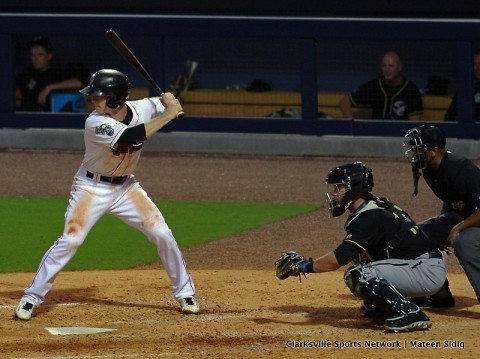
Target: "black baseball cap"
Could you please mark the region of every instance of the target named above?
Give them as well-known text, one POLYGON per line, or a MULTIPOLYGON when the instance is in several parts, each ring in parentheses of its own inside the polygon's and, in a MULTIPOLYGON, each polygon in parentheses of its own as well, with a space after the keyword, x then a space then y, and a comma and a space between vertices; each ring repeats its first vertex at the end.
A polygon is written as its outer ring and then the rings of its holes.
POLYGON ((52 45, 49 39, 43 36, 36 36, 26 44, 30 50, 33 46, 41 46, 45 48, 48 52, 51 52, 52 50, 52 45))

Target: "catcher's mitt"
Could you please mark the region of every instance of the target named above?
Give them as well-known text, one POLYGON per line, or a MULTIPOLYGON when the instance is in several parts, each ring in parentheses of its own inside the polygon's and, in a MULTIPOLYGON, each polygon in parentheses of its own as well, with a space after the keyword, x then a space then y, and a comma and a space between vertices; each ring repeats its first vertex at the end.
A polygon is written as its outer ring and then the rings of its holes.
POLYGON ((277 278, 283 280, 291 276, 298 276, 302 274, 306 277, 305 273, 313 273, 313 262, 312 258, 307 259, 303 256, 295 252, 291 251, 282 255, 275 263, 276 270, 276 274, 277 278))

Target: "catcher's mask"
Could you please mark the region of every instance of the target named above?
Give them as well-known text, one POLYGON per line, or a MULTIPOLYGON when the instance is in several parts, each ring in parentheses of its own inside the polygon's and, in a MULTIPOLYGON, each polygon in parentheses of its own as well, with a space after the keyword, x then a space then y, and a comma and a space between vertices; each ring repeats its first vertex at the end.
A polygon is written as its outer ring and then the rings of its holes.
POLYGON ((327 191, 325 192, 326 200, 329 210, 329 217, 336 217, 342 215, 351 204, 358 198, 367 193, 372 191, 374 184, 373 179, 372 170, 364 166, 362 162, 354 162, 356 163, 346 164, 332 169, 328 174, 326 179, 327 191))
POLYGON ((405 155, 411 164, 414 170, 426 169, 427 164, 426 151, 436 148, 444 149, 446 144, 446 139, 444 134, 440 128, 433 126, 422 125, 411 129, 405 134, 404 146, 410 147, 405 153, 405 155))
POLYGON ((126 75, 119 71, 110 69, 103 69, 94 73, 89 80, 89 86, 86 87, 80 90, 81 93, 92 96, 106 96, 107 100, 106 105, 110 108, 114 109, 122 105, 129 97, 131 87, 131 83, 126 75))

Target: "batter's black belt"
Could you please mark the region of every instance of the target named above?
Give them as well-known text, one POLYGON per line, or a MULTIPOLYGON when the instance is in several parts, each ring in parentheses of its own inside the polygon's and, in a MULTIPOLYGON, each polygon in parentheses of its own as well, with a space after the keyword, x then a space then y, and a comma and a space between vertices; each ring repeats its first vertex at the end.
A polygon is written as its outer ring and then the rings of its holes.
MULTIPOLYGON (((112 177, 104 176, 100 176, 98 179, 99 181, 104 182, 115 184, 121 184, 125 182, 129 176, 130 175, 127 175, 123 176, 112 177)), ((87 170, 86 176, 91 179, 94 179, 95 175, 92 172, 88 171, 87 170)))
POLYGON ((441 252, 439 251, 430 251, 432 252, 428 252, 428 254, 430 259, 434 258, 439 259, 443 259, 443 256, 441 252))

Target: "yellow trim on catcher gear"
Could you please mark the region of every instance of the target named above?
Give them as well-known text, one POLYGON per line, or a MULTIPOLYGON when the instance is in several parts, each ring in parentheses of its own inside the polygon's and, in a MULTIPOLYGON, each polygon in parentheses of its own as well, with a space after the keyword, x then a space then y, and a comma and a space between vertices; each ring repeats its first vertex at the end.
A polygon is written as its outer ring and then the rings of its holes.
POLYGON ((351 240, 347 239, 343 240, 346 241, 347 241, 352 243, 356 245, 362 249, 363 251, 367 252, 365 248, 359 244, 351 240))

